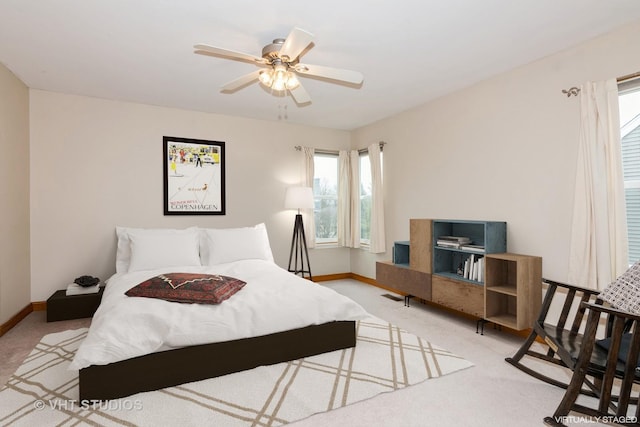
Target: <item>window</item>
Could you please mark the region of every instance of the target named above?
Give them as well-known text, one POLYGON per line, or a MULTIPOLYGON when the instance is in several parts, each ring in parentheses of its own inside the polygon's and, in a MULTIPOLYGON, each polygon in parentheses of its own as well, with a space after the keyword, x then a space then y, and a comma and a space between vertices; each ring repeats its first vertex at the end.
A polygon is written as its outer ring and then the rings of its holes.
POLYGON ((337 243, 337 216, 338 194, 338 158, 337 154, 322 154, 316 153, 314 156, 314 182, 313 186, 314 196, 314 215, 316 231, 316 243, 320 244, 337 243))
POLYGON ((619 84, 620 125, 621 129, 621 146, 626 205, 629 249, 628 255, 630 265, 640 259, 640 78, 633 81, 619 84))
POLYGON ((359 157, 360 161, 359 168, 359 183, 360 215, 360 244, 365 246, 369 245, 370 241, 371 208, 372 204, 372 184, 371 169, 368 152, 362 152, 359 157))
MULTIPOLYGON (((337 153, 323 153, 315 152, 314 157, 314 182, 313 186, 314 196, 314 215, 316 230, 316 244, 338 244, 338 200, 339 162, 337 153)), ((359 156, 359 176, 355 177, 358 181, 359 193, 353 196, 359 197, 360 233, 360 244, 365 247, 369 245, 370 241, 371 214, 372 202, 372 184, 371 167, 368 152, 364 149, 359 156)))

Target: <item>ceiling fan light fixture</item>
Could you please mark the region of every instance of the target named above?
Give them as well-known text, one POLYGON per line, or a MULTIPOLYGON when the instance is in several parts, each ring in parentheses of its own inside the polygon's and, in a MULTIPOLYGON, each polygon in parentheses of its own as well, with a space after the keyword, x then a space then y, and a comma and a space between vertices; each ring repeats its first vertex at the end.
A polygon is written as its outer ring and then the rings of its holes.
POLYGON ((275 79, 271 87, 272 90, 277 91, 283 91, 285 88, 285 83, 283 80, 277 79, 275 79))
POLYGON ((280 91, 284 90, 286 86, 287 80, 287 73, 288 75, 287 68, 283 65, 279 65, 275 65, 273 72, 273 81, 271 87, 273 90, 280 91))
POLYGON ((255 71, 234 80, 222 86, 221 92, 232 93, 256 81, 264 87, 270 90, 272 95, 282 97, 287 90, 296 103, 301 104, 311 103, 311 99, 298 77, 299 75, 317 77, 333 81, 348 83, 355 85, 361 85, 364 78, 360 72, 324 66, 300 64, 300 57, 313 46, 313 34, 299 28, 294 27, 286 38, 277 38, 271 43, 263 47, 261 57, 245 53, 203 44, 194 44, 195 53, 219 56, 229 59, 252 63, 265 69, 255 71))
POLYGON ((273 80, 272 70, 265 70, 259 73, 259 82, 268 87, 271 87, 273 80))
POLYGON ((287 89, 292 90, 300 86, 300 82, 299 81, 294 73, 289 71, 288 73, 287 71, 286 87, 287 89))

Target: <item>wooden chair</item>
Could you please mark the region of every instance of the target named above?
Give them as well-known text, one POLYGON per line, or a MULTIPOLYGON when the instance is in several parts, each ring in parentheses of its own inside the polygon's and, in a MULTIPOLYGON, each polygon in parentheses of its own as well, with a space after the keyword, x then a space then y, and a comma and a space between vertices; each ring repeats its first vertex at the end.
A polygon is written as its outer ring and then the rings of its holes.
MULTIPOLYGON (((509 363, 532 376, 546 382, 562 388, 568 388, 568 383, 552 378, 537 371, 523 362, 526 355, 574 370, 582 344, 583 336, 581 332, 583 328, 585 309, 584 303, 603 303, 597 298, 599 291, 553 281, 544 278, 542 282, 548 285, 539 315, 527 339, 513 357, 504 359, 509 363), (542 352, 532 349, 532 345, 541 338, 547 346, 546 352, 542 352), (557 318, 549 313, 551 306, 562 306, 561 312, 557 318)), ((585 390, 586 395, 594 395, 590 390, 585 390)))
POLYGON ((589 423, 599 422, 620 425, 639 426, 640 408, 638 401, 640 373, 638 366, 638 356, 640 352, 640 316, 601 305, 583 302, 579 305, 582 311, 588 310, 588 316, 577 360, 573 368, 573 374, 564 396, 553 416, 544 418, 545 424, 553 426, 564 426, 568 420, 577 420, 589 423), (596 334, 603 315, 607 317, 606 323, 608 336, 606 340, 597 342, 596 334), (581 397, 578 404, 578 398, 585 387, 591 390, 596 398, 581 397), (572 411, 581 414, 578 419, 568 416, 572 411), (591 376, 597 380, 592 382, 591 376))

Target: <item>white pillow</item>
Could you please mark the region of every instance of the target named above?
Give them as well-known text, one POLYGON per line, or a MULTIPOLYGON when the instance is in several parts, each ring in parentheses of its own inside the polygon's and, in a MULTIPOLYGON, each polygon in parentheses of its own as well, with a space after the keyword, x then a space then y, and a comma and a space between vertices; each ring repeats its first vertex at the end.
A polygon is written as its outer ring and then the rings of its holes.
POLYGON ((191 229, 181 233, 154 233, 135 231, 128 233, 131 247, 131 259, 128 271, 152 270, 165 267, 190 266, 200 266, 199 247, 199 233, 197 229, 191 229))
POLYGON ((131 260, 131 242, 129 236, 130 233, 146 233, 150 235, 156 234, 159 235, 165 235, 197 232, 197 227, 191 227, 183 230, 175 229, 148 229, 124 227, 116 226, 117 242, 116 265, 116 273, 128 273, 131 260))
POLYGON ((261 223, 253 227, 220 229, 202 229, 200 252, 202 265, 211 266, 224 263, 247 259, 260 259, 272 262, 274 261, 265 224, 261 223))

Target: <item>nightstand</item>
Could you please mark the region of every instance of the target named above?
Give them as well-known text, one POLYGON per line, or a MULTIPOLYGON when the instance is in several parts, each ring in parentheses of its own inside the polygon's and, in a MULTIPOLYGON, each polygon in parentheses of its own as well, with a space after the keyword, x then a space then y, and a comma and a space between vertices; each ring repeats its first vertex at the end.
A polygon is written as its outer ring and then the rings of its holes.
POLYGON ((105 288, 101 286, 99 292, 90 294, 76 295, 66 296, 66 290, 56 291, 47 301, 47 322, 84 318, 88 317, 92 317, 99 305, 105 288))

